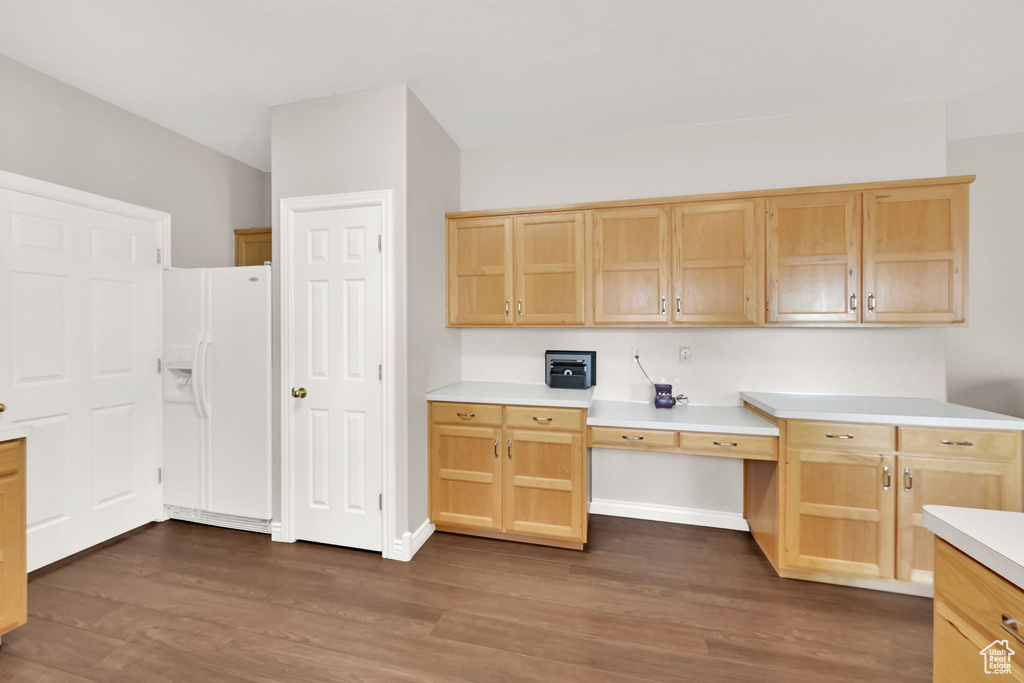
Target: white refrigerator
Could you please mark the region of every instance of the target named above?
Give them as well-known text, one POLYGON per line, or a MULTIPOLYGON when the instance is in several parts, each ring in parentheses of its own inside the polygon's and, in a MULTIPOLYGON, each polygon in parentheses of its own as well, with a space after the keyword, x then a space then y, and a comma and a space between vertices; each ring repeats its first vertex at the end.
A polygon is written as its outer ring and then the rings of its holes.
POLYGON ((164 276, 164 395, 164 501, 168 517, 222 526, 269 533, 271 514, 271 266, 167 270, 164 276))

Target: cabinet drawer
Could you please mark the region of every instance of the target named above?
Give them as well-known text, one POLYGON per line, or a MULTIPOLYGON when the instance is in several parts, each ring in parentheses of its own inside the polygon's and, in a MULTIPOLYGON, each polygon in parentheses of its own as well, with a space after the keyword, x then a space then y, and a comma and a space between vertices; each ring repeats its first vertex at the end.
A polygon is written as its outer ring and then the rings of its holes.
POLYGON ((677 433, 673 431, 633 429, 610 427, 590 427, 590 444, 595 447, 601 447, 640 450, 675 450, 677 442, 677 433))
POLYGON ((745 459, 764 460, 777 460, 776 437, 765 436, 680 432, 679 437, 679 447, 683 452, 691 454, 731 457, 741 457, 745 459))
POLYGON ((788 425, 787 440, 788 444, 821 448, 866 451, 891 451, 895 449, 895 427, 887 425, 878 425, 814 421, 789 421, 788 425))
POLYGON ((583 431, 583 410, 571 408, 530 407, 526 406, 508 406, 505 410, 505 425, 509 427, 532 428, 547 428, 561 430, 583 431))
POLYGON ((489 404, 471 404, 432 402, 431 407, 431 421, 437 423, 476 424, 500 426, 502 422, 502 406, 489 404))
MULTIPOLYGON (((1003 614, 1024 623, 1024 591, 1009 582, 941 539, 936 540, 936 550, 935 603, 947 605, 965 618, 974 628, 978 629, 986 641, 1007 638, 1013 647, 1019 644, 1002 628, 1003 614)), ((1024 652, 1024 645, 1015 649, 1024 652)))
POLYGON ((899 427, 898 431, 899 435, 899 450, 904 452, 973 457, 988 459, 1015 459, 1021 457, 1021 433, 1006 431, 908 427, 899 427))

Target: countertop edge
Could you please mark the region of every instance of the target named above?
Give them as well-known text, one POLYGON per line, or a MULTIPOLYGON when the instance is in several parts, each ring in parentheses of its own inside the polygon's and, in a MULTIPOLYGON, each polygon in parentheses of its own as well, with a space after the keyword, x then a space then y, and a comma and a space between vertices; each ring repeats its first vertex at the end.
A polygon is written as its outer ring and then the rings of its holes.
POLYGON ((589 409, 592 401, 552 399, 533 399, 490 397, 472 397, 449 395, 438 395, 428 394, 426 400, 432 402, 476 403, 480 404, 540 407, 589 409))
POLYGON ((29 437, 33 427, 12 427, 10 428, 0 428, 0 442, 10 441, 29 437))
POLYGON ((929 508, 943 506, 935 506, 925 505, 923 512, 923 525, 937 536, 1018 587, 1024 590, 1024 568, 1014 560, 1001 553, 985 543, 937 516, 929 508))

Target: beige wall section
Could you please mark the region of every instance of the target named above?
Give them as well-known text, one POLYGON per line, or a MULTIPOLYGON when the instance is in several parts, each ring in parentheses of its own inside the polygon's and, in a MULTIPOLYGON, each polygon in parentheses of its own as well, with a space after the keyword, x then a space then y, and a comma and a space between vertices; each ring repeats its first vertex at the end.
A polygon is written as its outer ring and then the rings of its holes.
POLYGON ((184 267, 232 266, 234 262, 233 229, 269 225, 269 196, 267 192, 267 174, 6 57, 0 55, 0 169, 170 213, 172 217, 172 258, 174 265, 184 267))
POLYGON ((460 204, 460 149, 414 94, 410 92, 408 98, 408 164, 407 168, 408 280, 408 345, 409 493, 408 508, 410 529, 415 531, 428 517, 427 484, 428 434, 426 392, 459 381, 461 374, 461 330, 446 328, 445 293, 445 212, 457 210, 460 204))
POLYGON ((968 327, 948 330, 946 358, 949 401, 1024 418, 1024 363, 1021 358, 1024 341, 1024 313, 1021 256, 1024 252, 1024 218, 1017 204, 1024 184, 1024 134, 1017 134, 955 140, 948 142, 948 167, 950 173, 970 173, 978 175, 971 189, 970 269, 968 327))
MULTIPOLYGON (((462 162, 462 203, 464 210, 554 203, 946 175, 945 109, 942 102, 926 103, 655 130, 526 146, 464 151, 462 162)), ((945 397, 945 329, 760 329, 504 330, 464 329, 462 380, 543 382, 543 350, 555 348, 598 350, 599 372, 596 399, 651 400, 651 389, 629 357, 630 346, 639 346, 648 371, 703 404, 737 404, 740 390, 784 391, 945 397), (678 364, 679 346, 691 346, 692 364, 678 364)), ((683 456, 599 450, 592 459, 594 499, 739 513, 741 509, 741 468, 738 462, 683 456)))

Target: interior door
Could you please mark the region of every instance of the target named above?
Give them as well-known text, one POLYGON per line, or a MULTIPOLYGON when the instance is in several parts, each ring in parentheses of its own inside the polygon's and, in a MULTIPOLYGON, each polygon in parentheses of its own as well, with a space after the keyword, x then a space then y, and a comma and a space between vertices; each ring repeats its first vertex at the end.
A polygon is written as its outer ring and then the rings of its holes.
POLYGON ((865 322, 889 323, 951 323, 965 321, 967 258, 968 185, 948 185, 937 187, 902 188, 865 193, 864 266, 865 322))
POLYGON ((516 216, 513 224, 516 312, 515 323, 526 325, 582 325, 584 321, 585 265, 584 233, 586 215, 582 212, 516 216))
POLYGON ((377 246, 382 227, 382 208, 378 205, 361 205, 295 212, 291 240, 291 363, 295 392, 283 409, 293 411, 294 480, 291 493, 294 507, 294 530, 298 539, 380 551, 382 547, 382 515, 381 511, 383 440, 383 391, 380 370, 383 356, 382 319, 382 258, 377 246))
POLYGON ((764 200, 739 200, 719 202, 698 202, 679 205, 673 209, 674 239, 674 294, 673 321, 678 323, 742 325, 755 325, 762 317, 763 304, 762 269, 764 200))
POLYGON ((854 192, 843 192, 775 197, 767 199, 766 261, 768 285, 768 322, 858 322, 862 303, 858 299, 860 274, 861 236, 861 194, 854 192))
POLYGON ((893 487, 898 484, 894 471, 895 458, 891 455, 848 453, 790 449, 787 455, 787 566, 805 569, 876 578, 893 577, 895 495, 893 487))
POLYGON ((447 314, 449 325, 490 325, 499 326, 512 324, 513 270, 512 218, 494 217, 449 220, 447 228, 447 314))
POLYGON ((28 441, 27 496, 28 567, 31 571, 162 516, 158 468, 161 462, 161 384, 156 362, 161 353, 161 267, 156 259, 161 220, 145 220, 0 188, 0 281, 6 289, 0 290, 0 401, 8 405, 2 421, 33 427, 28 441))
POLYGON ((671 258, 669 221, 667 210, 659 207, 620 208, 594 211, 593 239, 591 243, 594 293, 594 320, 595 324, 648 323, 667 323, 669 319, 667 314, 670 291, 671 258))
POLYGON ((983 509, 1020 511, 1022 493, 1018 486, 1017 464, 1013 462, 992 462, 969 459, 898 455, 897 555, 897 580, 931 583, 934 569, 935 535, 923 526, 923 505, 941 505, 983 509))

